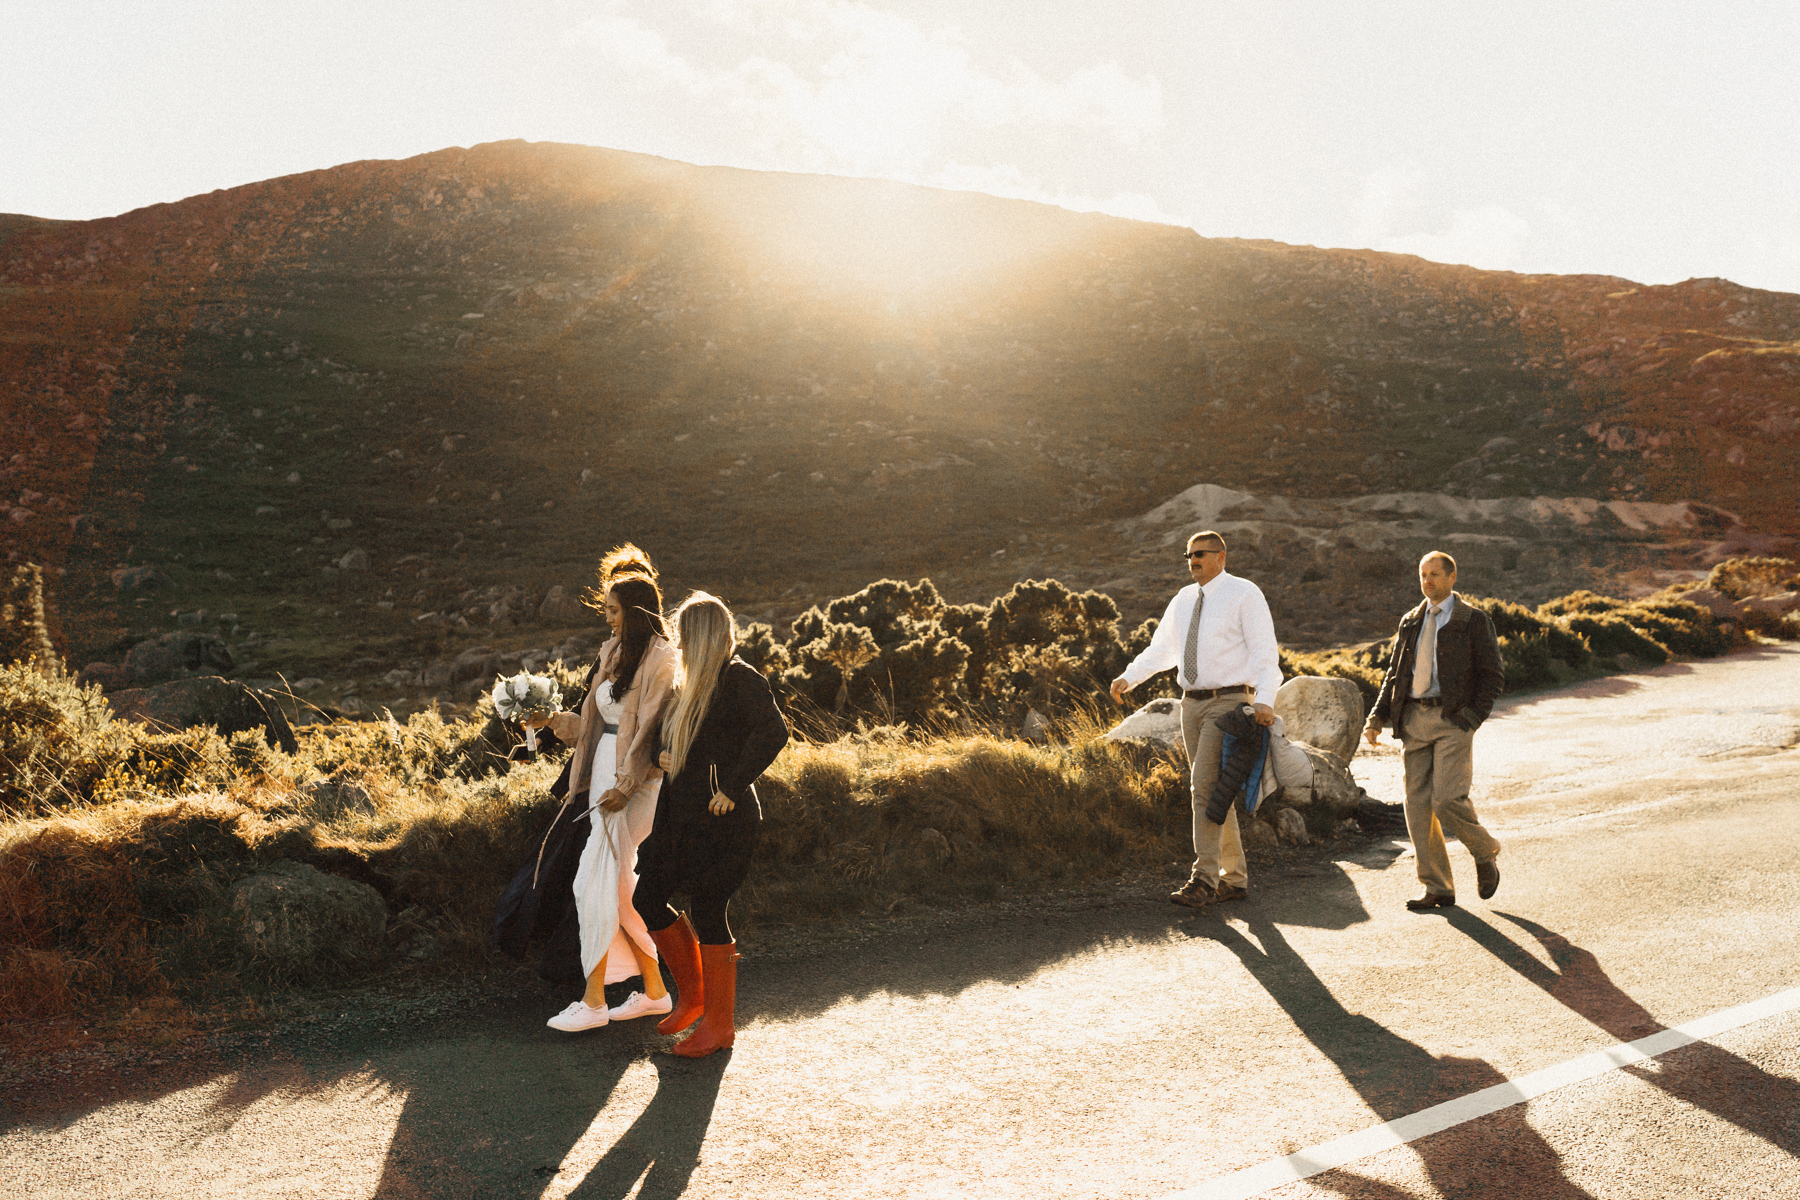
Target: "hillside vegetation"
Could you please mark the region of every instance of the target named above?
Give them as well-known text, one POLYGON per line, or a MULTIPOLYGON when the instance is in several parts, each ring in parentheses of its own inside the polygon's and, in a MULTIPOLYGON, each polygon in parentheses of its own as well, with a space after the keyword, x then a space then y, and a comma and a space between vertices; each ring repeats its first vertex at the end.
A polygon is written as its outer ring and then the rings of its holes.
MULTIPOLYGON (((546 792, 561 760, 512 761, 512 738, 484 704, 471 719, 447 722, 429 710, 409 718, 303 726, 295 754, 272 749, 257 732, 222 738, 209 727, 162 734, 112 717, 98 688, 79 688, 54 660, 30 657, 0 667, 0 1009, 14 1018, 52 1015, 108 997, 179 997, 189 1003, 339 981, 396 965, 463 970, 494 962, 486 931, 499 888, 532 853, 556 806, 546 792), (373 888, 388 916, 380 952, 372 957, 275 961, 245 934, 232 888, 258 872, 296 863, 373 888)), ((1005 890, 1183 863, 1190 826, 1183 762, 1155 747, 1102 740, 1101 689, 1125 647, 1095 601, 1056 585, 1039 588, 1034 607, 1020 603, 1018 589, 989 606, 973 650, 942 623, 957 618, 926 589, 887 582, 838 600, 816 615, 822 634, 797 648, 772 642, 765 628, 746 649, 776 681, 800 733, 760 784, 767 822, 738 914, 746 928, 993 897, 1005 890), (911 664, 919 683, 887 694, 850 686, 841 712, 814 701, 842 685, 811 647, 832 632, 878 649, 855 670, 868 673, 889 653, 911 664), (1006 733, 1021 703, 1041 704, 1053 717, 1049 735, 1032 744, 1006 733), (1004 651, 1011 668, 970 677, 969 663, 1004 651), (900 694, 918 698, 913 727, 892 723, 900 694), (932 637, 959 650, 921 656, 901 648, 932 637), (909 642, 882 634, 910 611, 909 642), (958 669, 934 675, 919 664, 955 662, 958 669)), ((1513 691, 1607 670, 1720 653, 1745 639, 1746 629, 1675 591, 1633 602, 1579 592, 1534 609, 1501 601, 1480 601, 1495 618, 1513 691)), ((1722 563, 1705 582, 1729 600, 1765 596, 1800 584, 1793 561, 1760 558, 1722 563)), ((1379 643, 1320 655, 1283 655, 1283 671, 1349 677, 1371 694, 1389 649, 1379 643)), ((1766 633, 1800 637, 1793 615, 1752 620, 1766 633)), ((554 663, 567 688, 578 687, 582 664, 554 663)), ((34 655, 29 611, 12 643, 34 655)))
MULTIPOLYGON (((599 548, 630 538, 652 549, 675 591, 702 585, 776 627, 873 577, 930 578, 948 602, 982 601, 1025 579, 1053 576, 1082 591, 1119 574, 1119 524, 1203 480, 1264 495, 1353 496, 1376 492, 1696 501, 1725 513, 1664 564, 1689 571, 1795 531, 1800 299, 1707 279, 1654 288, 1605 277, 1522 276, 1431 264, 1411 257, 1200 237, 1190 231, 899 184, 714 169, 583 147, 502 143, 296 175, 84 223, 7 218, 0 226, 0 537, 13 560, 47 564, 56 638, 80 665, 201 611, 290 639, 296 661, 414 656, 434 648, 420 617, 465 617, 485 589, 578 588, 599 548)), ((1407 561, 1359 549, 1350 532, 1333 545, 1244 550, 1233 562, 1298 619, 1318 615, 1314 646, 1377 637, 1410 587, 1407 561)), ((1122 616, 1150 616, 1147 590, 1122 616)))

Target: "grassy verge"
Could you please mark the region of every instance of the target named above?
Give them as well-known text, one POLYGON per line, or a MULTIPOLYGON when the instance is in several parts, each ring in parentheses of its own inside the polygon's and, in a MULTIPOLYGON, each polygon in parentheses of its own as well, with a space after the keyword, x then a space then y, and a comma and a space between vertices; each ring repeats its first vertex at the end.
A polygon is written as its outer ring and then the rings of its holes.
MULTIPOLYGON (((429 711, 408 719, 308 725, 291 756, 246 733, 224 739, 208 728, 161 735, 111 718, 97 689, 79 689, 67 675, 16 664, 0 668, 0 1011, 14 1019, 53 1016, 102 1001, 216 1003, 300 985, 340 984, 399 961, 462 971, 494 962, 487 936, 492 905, 505 881, 532 854, 555 806, 546 793, 559 763, 510 764, 494 754, 481 717, 448 721, 429 711), (387 953, 372 963, 321 961, 298 973, 260 958, 239 939, 229 906, 233 885, 261 868, 286 859, 375 887, 388 909, 387 953)), ((1096 739, 1107 718, 1075 710, 1043 744, 1007 738, 965 721, 926 731, 842 726, 816 715, 760 784, 767 819, 755 869, 734 913, 744 928, 891 912, 902 902, 940 906, 992 899, 1005 890, 1108 877, 1185 858, 1190 825, 1182 764, 1161 752, 1096 739)), ((1583 674, 1723 652, 1746 637, 1675 593, 1631 602, 1578 593, 1534 610, 1486 600, 1499 628, 1511 686, 1529 688, 1583 674)), ((1343 675, 1371 692, 1385 663, 1385 643, 1286 659, 1288 671, 1343 675)), ((1717 582, 1743 590, 1763 586, 1724 571, 1717 582)), ((1792 634, 1791 616, 1768 631, 1792 634)))

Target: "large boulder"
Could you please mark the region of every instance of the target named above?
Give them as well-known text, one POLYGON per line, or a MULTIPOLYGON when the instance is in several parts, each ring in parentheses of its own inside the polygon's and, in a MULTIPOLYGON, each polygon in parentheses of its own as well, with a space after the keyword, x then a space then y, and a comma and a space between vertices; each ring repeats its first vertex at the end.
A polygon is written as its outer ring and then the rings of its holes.
POLYGON ((135 685, 142 686, 193 675, 224 675, 232 671, 236 664, 224 641, 215 635, 178 631, 141 642, 128 652, 123 665, 135 685))
POLYGON ((381 951, 388 918, 381 894, 366 884, 323 872, 307 864, 280 860, 237 882, 231 889, 229 911, 239 949, 247 957, 267 969, 285 973, 302 973, 313 967, 367 962, 381 951))
POLYGON ((139 566, 137 567, 121 567, 111 572, 110 578, 115 588, 122 591, 131 591, 135 590, 150 591, 158 590, 170 582, 168 577, 152 566, 139 566))
POLYGON ((1723 592, 1713 588, 1697 588, 1677 594, 1677 599, 1700 606, 1709 610, 1717 620, 1726 621, 1735 620, 1737 616, 1736 607, 1737 601, 1723 592))
POLYGON ((1105 739, 1117 741, 1134 740, 1156 741, 1178 750, 1184 749, 1181 727, 1180 700, 1171 696, 1151 700, 1101 736, 1105 739))
POLYGON ((1356 752, 1363 729, 1364 707, 1361 691, 1355 683, 1347 679, 1313 676, 1299 676, 1284 683, 1277 693, 1272 707, 1285 724, 1287 738, 1330 752, 1347 765, 1356 752))
POLYGON ((576 624, 591 618, 592 612, 576 596, 561 585, 550 587, 538 611, 539 619, 546 623, 560 625, 576 624))
POLYGON ((1339 817, 1353 814, 1367 798, 1367 793, 1356 781, 1347 764, 1333 753, 1305 743, 1291 741, 1290 746, 1304 752, 1313 765, 1310 789, 1284 789, 1283 798, 1290 805, 1327 810, 1339 817))
POLYGON ((177 730, 206 725, 216 727, 222 735, 258 729, 269 744, 291 754, 298 751, 298 742, 277 702, 241 683, 213 676, 199 676, 145 688, 127 689, 111 693, 108 698, 115 716, 166 730, 177 730))
POLYGON ((85 687, 97 685, 109 693, 130 687, 134 681, 131 672, 122 665, 103 662, 94 662, 84 667, 77 673, 75 680, 78 686, 85 687))
POLYGON ((451 664, 450 682, 455 683, 478 680, 490 685, 500 668, 500 658, 491 646, 483 645, 463 651, 451 664))
POLYGON ((1750 598, 1740 601, 1737 606, 1737 612, 1744 614, 1752 614, 1778 619, 1792 612, 1800 610, 1800 592, 1788 591, 1771 595, 1750 598))

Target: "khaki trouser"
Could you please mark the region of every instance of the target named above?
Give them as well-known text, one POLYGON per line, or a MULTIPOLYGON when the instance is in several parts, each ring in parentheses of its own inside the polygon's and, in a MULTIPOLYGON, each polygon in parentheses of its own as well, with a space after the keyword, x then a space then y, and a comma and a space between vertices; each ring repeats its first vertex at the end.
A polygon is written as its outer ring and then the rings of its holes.
POLYGON ((1431 895, 1454 895, 1454 884, 1445 835, 1459 839, 1478 864, 1497 857, 1501 845, 1481 824, 1469 797, 1472 778, 1472 734, 1446 719, 1441 708, 1407 702, 1403 711, 1400 733, 1403 744, 1406 794, 1405 815, 1409 835, 1415 848, 1418 877, 1431 895))
POLYGON ((1210 700, 1183 699, 1181 703, 1182 734, 1191 765, 1190 783, 1195 857, 1192 874, 1215 888, 1222 882, 1239 887, 1247 886, 1247 865, 1241 842, 1235 803, 1231 808, 1222 827, 1206 819, 1205 810, 1219 772, 1224 734, 1215 721, 1246 701, 1246 695, 1239 693, 1210 700))

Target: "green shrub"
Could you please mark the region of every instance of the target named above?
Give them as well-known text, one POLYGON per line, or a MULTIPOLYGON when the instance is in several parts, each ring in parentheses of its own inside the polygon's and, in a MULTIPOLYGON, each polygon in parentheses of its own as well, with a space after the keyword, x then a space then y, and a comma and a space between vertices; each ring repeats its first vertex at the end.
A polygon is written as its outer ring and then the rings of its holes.
POLYGON ((82 688, 59 670, 46 673, 24 661, 0 665, 0 814, 29 815, 86 802, 107 773, 126 758, 136 741, 136 727, 115 723, 99 687, 82 688))
POLYGON ((1655 664, 1666 662, 1670 656, 1668 648, 1634 625, 1621 614, 1614 613, 1599 616, 1577 615, 1566 618, 1568 630, 1585 636, 1596 658, 1615 658, 1620 655, 1629 655, 1640 662, 1655 664))
POLYGON ((1677 655, 1709 657, 1725 653, 1733 644, 1730 636, 1719 629, 1711 610, 1693 603, 1676 599, 1652 599, 1635 602, 1616 610, 1616 614, 1677 655))
POLYGON ((1609 612, 1626 606, 1630 602, 1596 594, 1587 590, 1580 590, 1539 605, 1536 611, 1541 617, 1556 617, 1579 614, 1595 614, 1609 612))
POLYGON ((1553 650, 1551 637, 1545 632, 1531 632, 1499 637, 1498 646, 1505 675, 1505 691, 1513 692, 1551 685, 1561 680, 1556 668, 1559 660, 1553 650))
POLYGON ((1715 565, 1705 581, 1705 586, 1715 589, 1734 599, 1740 600, 1800 589, 1800 573, 1794 561, 1777 557, 1730 558, 1715 565))
MULTIPOLYGON (((1543 639, 1546 652, 1569 667, 1576 668, 1585 665, 1596 651, 1591 649, 1589 642, 1563 620, 1545 614, 1544 608, 1533 610, 1508 601, 1470 597, 1469 602, 1487 613, 1494 623, 1497 636, 1504 638, 1538 637, 1543 639)), ((1592 598, 1592 593, 1576 593, 1577 596, 1586 595, 1592 598)), ((1509 680, 1508 690, 1513 690, 1509 680)))
POLYGON ((1378 696, 1386 668, 1373 666, 1357 651, 1337 650, 1313 653, 1294 652, 1283 649, 1280 653, 1280 664, 1283 681, 1302 675, 1319 676, 1348 679, 1356 684, 1363 695, 1365 710, 1372 708, 1378 696))

